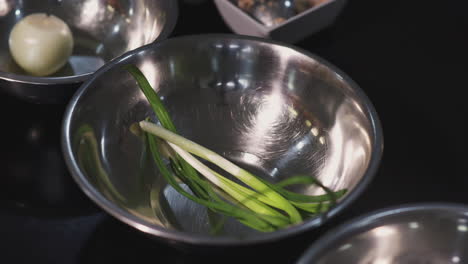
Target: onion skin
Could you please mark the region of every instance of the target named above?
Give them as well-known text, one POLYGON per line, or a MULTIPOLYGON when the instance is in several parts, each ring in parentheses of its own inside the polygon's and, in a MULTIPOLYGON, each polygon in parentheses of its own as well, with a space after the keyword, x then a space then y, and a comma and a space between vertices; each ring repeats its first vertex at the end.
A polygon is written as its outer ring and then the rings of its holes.
POLYGON ((36 76, 47 76, 53 74, 65 65, 72 53, 74 44, 73 36, 69 27, 59 18, 55 16, 42 13, 36 13, 25 17, 14 26, 10 34, 9 41, 9 46, 10 52, 15 62, 29 74, 36 76))

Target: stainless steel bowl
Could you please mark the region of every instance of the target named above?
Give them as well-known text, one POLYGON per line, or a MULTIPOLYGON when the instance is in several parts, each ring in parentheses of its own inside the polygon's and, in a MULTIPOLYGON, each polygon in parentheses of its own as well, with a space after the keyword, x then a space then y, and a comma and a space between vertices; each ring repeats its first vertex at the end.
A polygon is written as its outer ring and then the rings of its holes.
MULTIPOLYGON (((63 126, 63 149, 66 161, 76 181, 86 194, 105 210, 124 222, 146 233, 169 240, 199 245, 236 245, 277 240, 318 226, 350 204, 362 191, 370 181, 378 166, 382 149, 382 134, 377 115, 368 99, 353 81, 339 70, 317 57, 293 47, 261 39, 231 35, 201 35, 175 38, 149 45, 128 53, 100 69, 74 96, 67 109, 63 126), (272 233, 258 233, 231 221, 227 222, 223 235, 211 236, 205 209, 183 198, 165 183, 146 154, 142 140, 130 130, 131 125, 153 114, 147 101, 131 76, 120 67, 130 63, 139 66, 162 97, 170 112, 181 134, 223 155, 273 182, 279 181, 297 173, 313 174, 332 189, 349 188, 348 195, 326 215, 307 220, 302 224, 272 233), (83 127, 88 127, 87 138, 83 141, 83 127), (89 145, 90 136, 95 143, 89 145)), ((299 193, 316 194, 319 190, 312 188, 296 188, 299 193)))
POLYGON ((448 204, 416 204, 390 208, 371 213, 365 216, 344 224, 315 242, 298 262, 298 264, 314 263, 319 264, 339 264, 343 263, 356 264, 380 263, 385 264, 429 264, 452 263, 468 263, 468 210, 467 206, 448 204))
POLYGON ((42 103, 61 103, 66 102, 83 82, 88 79, 93 72, 110 60, 128 51, 152 42, 158 39, 165 39, 174 28, 177 16, 177 1, 169 0, 51 0, 47 1, 27 0, 0 0, 0 89, 8 93, 33 102, 42 103), (73 53, 68 62, 64 67, 52 76, 46 77, 35 77, 27 75, 14 61, 9 53, 8 40, 11 29, 23 17, 35 12, 46 12, 57 16, 64 20, 71 28, 75 42, 73 53))

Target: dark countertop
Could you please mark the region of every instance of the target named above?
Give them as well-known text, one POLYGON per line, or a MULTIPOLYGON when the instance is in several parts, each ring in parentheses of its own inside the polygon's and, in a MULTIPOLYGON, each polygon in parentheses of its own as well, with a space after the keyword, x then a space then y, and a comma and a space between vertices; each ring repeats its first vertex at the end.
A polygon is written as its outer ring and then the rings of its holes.
MULTIPOLYGON (((149 239, 96 208, 78 189, 67 172, 60 151, 60 128, 64 105, 33 105, 0 93, 0 115, 2 122, 0 142, 0 162, 2 169, 0 180, 0 263, 143 263, 149 260, 153 263, 232 263, 248 262, 291 263, 323 232, 351 218, 373 210, 393 205, 418 202, 451 202, 468 204, 467 144, 466 140, 468 104, 462 94, 468 87, 468 3, 464 1, 382 1, 360 0, 349 2, 342 14, 333 26, 296 44, 326 59, 345 72, 359 84, 373 102, 382 121, 385 139, 384 157, 376 177, 368 188, 353 205, 319 230, 310 232, 283 242, 252 249, 243 253, 218 251, 211 257, 181 251, 149 239)), ((203 4, 191 6, 182 3, 178 24, 173 35, 231 32, 222 20, 211 1, 207 1, 203 4)))

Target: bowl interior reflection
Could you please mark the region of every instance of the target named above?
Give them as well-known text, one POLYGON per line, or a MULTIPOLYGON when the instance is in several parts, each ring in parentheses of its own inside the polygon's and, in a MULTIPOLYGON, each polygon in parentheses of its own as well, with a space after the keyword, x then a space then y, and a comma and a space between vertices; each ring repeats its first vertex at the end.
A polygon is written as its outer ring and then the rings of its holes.
POLYGON ((334 231, 330 233, 333 239, 324 238, 315 244, 322 249, 313 248, 308 251, 310 254, 298 263, 334 264, 339 263, 425 263, 429 264, 436 263, 466 263, 468 256, 466 249, 468 242, 468 208, 446 205, 423 205, 413 207, 397 208, 372 215, 344 227, 339 231, 334 231))
MULTIPOLYGON (((333 190, 347 188, 351 195, 359 183, 370 177, 368 170, 371 163, 378 163, 380 152, 377 121, 369 103, 348 79, 320 61, 291 48, 249 38, 208 35, 172 39, 140 49, 102 69, 84 85, 71 104, 65 124, 65 152, 76 180, 97 203, 138 228, 143 224, 154 230, 175 230, 191 233, 210 235, 210 216, 204 208, 187 200, 166 184, 155 168, 141 139, 130 130, 132 124, 154 114, 131 76, 122 70, 121 65, 132 63, 141 68, 166 105, 180 134, 221 154, 273 183, 297 174, 314 175, 333 190), (83 126, 91 128, 100 168, 83 165, 90 152, 83 140, 83 126), (114 208, 115 203, 133 216, 124 216, 114 208), (112 206, 102 200, 112 200, 112 206)), ((228 219, 221 236, 249 239, 256 236, 256 232, 228 219)), ((321 189, 295 186, 294 190, 304 194, 319 194, 321 189)))

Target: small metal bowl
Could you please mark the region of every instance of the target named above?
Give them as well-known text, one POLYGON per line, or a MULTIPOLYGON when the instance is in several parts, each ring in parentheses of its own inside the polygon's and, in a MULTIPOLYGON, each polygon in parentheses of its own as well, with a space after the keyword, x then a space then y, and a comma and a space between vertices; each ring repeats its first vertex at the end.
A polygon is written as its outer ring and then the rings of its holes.
POLYGON ((65 103, 83 82, 89 78, 92 73, 112 59, 126 52, 157 40, 166 38, 173 29, 177 18, 177 1, 169 0, 132 0, 128 1, 114 0, 66 0, 32 1, 0 0, 0 90, 35 103, 65 103), (37 12, 50 13, 64 20, 70 27, 74 37, 75 45, 72 56, 64 67, 52 76, 44 77, 33 77, 24 72, 14 61, 9 53, 8 40, 12 28, 19 20, 28 15, 37 12))
POLYGON ((345 224, 331 231, 312 245, 298 262, 298 264, 315 263, 320 264, 363 263, 375 263, 388 264, 393 263, 410 264, 468 263, 468 255, 468 206, 449 204, 416 204, 396 207, 374 212, 345 224))
MULTIPOLYGON (((90 198, 105 210, 124 222, 144 232, 164 239, 194 245, 243 245, 276 240, 317 227, 349 205, 366 187, 378 167, 382 149, 382 134, 380 124, 371 103, 354 82, 339 70, 315 56, 293 47, 262 39, 230 35, 202 35, 173 38, 146 46, 128 53, 98 70, 73 97, 66 111, 63 127, 63 150, 67 164, 76 182, 90 198), (234 221, 227 221, 222 235, 210 235, 210 227, 205 208, 189 201, 169 187, 158 173, 139 136, 130 130, 133 124, 153 114, 146 99, 131 76, 121 68, 126 64, 136 64, 159 92, 181 134, 221 154, 270 181, 275 182, 297 174, 315 175, 326 185, 335 190, 346 188, 350 191, 338 204, 325 215, 307 220, 301 224, 271 233, 258 233, 234 221)), ((298 188, 294 191, 306 194, 318 194, 320 190, 313 188, 298 188)))

